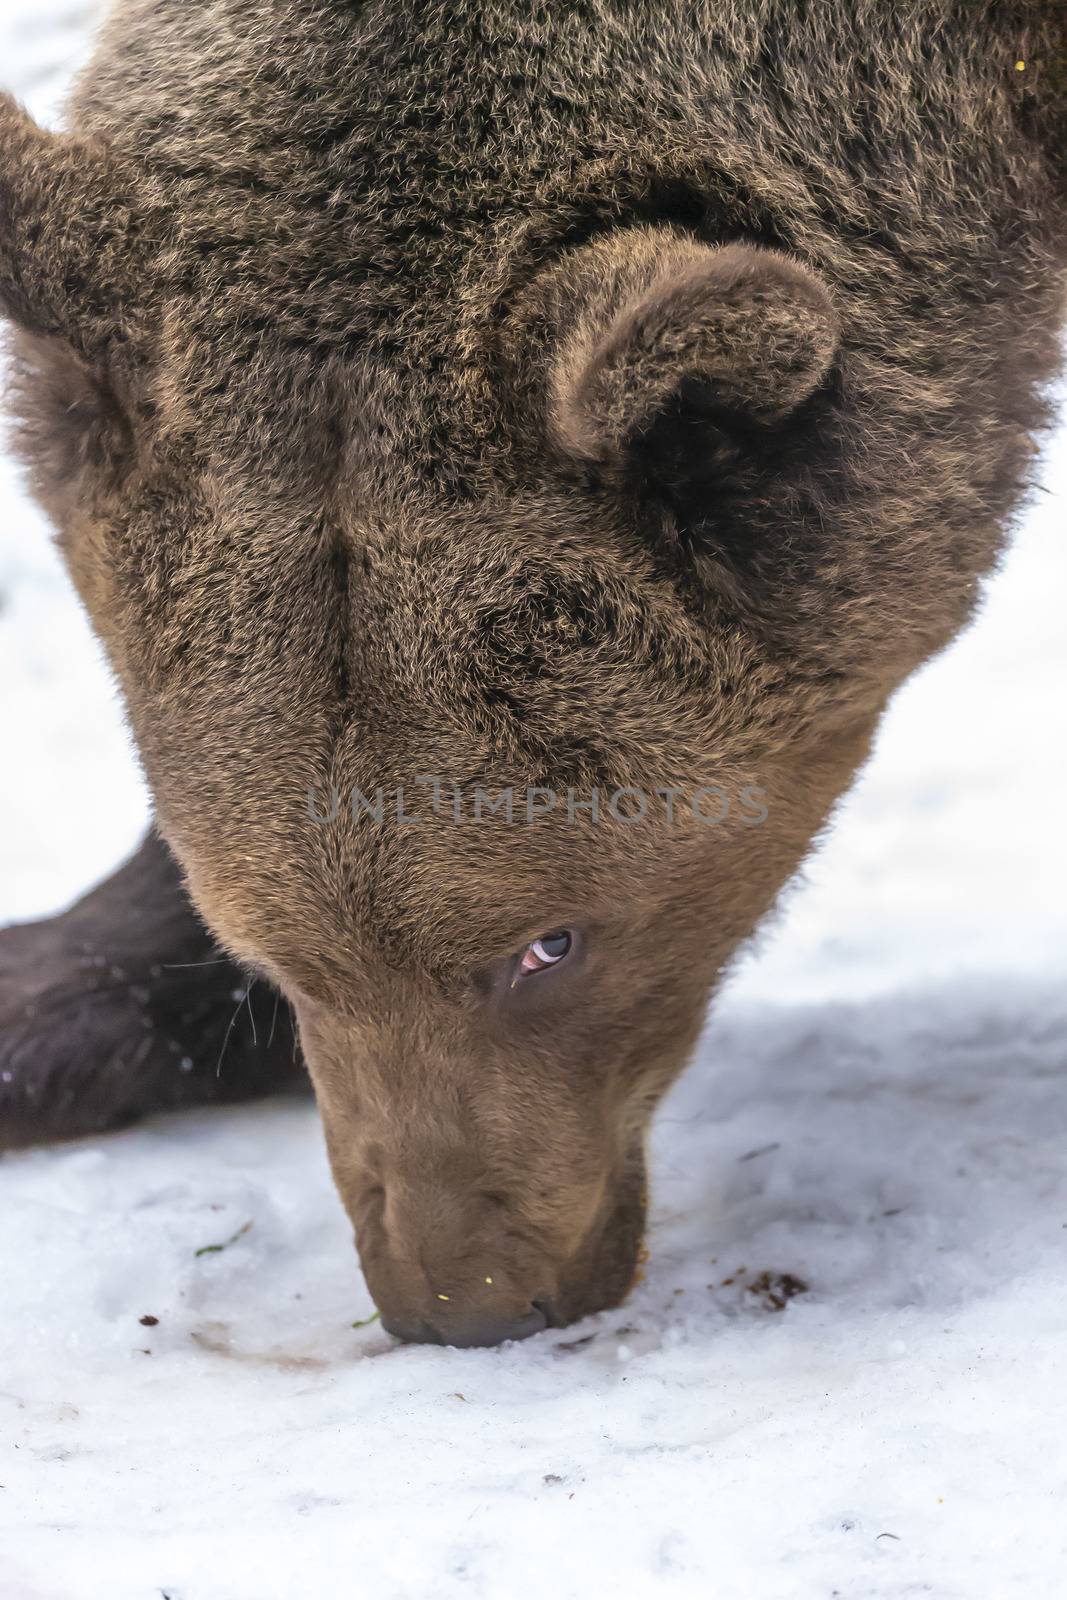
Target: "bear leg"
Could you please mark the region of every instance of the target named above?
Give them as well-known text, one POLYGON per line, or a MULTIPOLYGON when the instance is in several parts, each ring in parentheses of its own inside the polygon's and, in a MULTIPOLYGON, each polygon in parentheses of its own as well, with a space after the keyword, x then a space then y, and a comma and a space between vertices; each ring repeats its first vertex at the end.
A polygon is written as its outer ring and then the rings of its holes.
POLYGON ((84 1135, 129 1124, 148 1113, 308 1088, 287 1003, 262 981, 250 987, 246 974, 216 946, 185 893, 176 864, 162 840, 152 832, 126 864, 61 915, 0 930, 0 1150, 84 1135))

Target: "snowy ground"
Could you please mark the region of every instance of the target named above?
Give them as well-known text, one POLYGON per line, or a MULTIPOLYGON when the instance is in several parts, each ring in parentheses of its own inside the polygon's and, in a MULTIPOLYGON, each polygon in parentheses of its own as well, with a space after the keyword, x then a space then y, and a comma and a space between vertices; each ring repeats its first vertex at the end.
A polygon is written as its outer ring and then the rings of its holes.
MULTIPOLYGON (((715 1016, 699 1059, 660 1116, 655 1141, 655 1210, 646 1277, 623 1310, 495 1352, 400 1347, 362 1319, 372 1310, 326 1170, 314 1111, 289 1105, 162 1120, 142 1130, 0 1161, 0 1600, 283 1600, 368 1597, 684 1596, 712 1600, 1044 1600, 1062 1591, 1067 1544, 1067 846, 1063 827, 1067 440, 1051 449, 1041 496, 976 628, 898 698, 869 771, 760 954, 747 959, 715 1016), (786 1273, 809 1287, 782 1306, 786 1273)), ((136 837, 146 808, 108 680, 38 521, 6 466, 0 488, 0 739, 9 765, 0 797, 0 918, 50 910, 112 865, 136 837)), ((79 50, 81 6, 9 3, 0 27, 2 74, 44 112, 79 50)))

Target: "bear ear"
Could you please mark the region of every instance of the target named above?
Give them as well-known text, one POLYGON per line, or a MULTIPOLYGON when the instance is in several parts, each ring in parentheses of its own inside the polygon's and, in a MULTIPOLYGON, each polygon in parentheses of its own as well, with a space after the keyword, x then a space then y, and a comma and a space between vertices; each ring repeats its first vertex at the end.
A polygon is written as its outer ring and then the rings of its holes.
POLYGON ((141 229, 127 179, 116 170, 105 150, 91 141, 43 131, 7 94, 0 94, 0 312, 31 334, 57 337, 81 356, 95 357, 114 340, 124 304, 129 300, 132 254, 141 229))
POLYGON ((712 247, 683 238, 663 228, 622 230, 575 251, 553 294, 557 339, 547 393, 548 427, 556 446, 569 456, 600 467, 623 469, 639 460, 654 477, 657 462, 670 464, 671 476, 706 476, 718 457, 724 466, 747 431, 771 431, 806 402, 829 375, 840 331, 828 293, 813 273, 779 252, 745 244, 712 247))

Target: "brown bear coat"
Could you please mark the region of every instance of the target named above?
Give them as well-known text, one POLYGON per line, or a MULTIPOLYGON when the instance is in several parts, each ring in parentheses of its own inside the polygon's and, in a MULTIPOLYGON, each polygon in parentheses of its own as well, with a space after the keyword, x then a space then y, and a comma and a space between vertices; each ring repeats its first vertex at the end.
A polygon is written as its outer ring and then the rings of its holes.
POLYGON ((209 936, 198 924, 159 841, 70 917, 5 936, 0 984, 0 1107, 11 1141, 76 1132, 170 1104, 287 1079, 290 1037, 222 1053, 236 968, 178 967, 218 945, 290 1002, 368 1279, 389 1326, 406 1337, 493 1343, 615 1302, 630 1282, 644 1222, 644 1133, 654 1104, 687 1057, 715 982, 790 878, 858 766, 891 691, 968 620, 1024 491, 1056 361, 1065 254, 1067 26, 1062 5, 991 0, 588 0, 566 5, 514 0, 121 0, 72 101, 68 132, 44 134, 9 100, 0 105, 0 300, 16 326, 22 449, 121 684, 165 839, 209 936))

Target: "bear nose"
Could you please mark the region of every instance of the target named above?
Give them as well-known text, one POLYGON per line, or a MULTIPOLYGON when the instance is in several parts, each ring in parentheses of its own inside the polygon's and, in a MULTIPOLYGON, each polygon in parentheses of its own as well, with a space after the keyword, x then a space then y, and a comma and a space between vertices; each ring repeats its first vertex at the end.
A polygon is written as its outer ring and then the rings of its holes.
POLYGON ((544 1330, 548 1325, 546 1312, 534 1304, 527 1313, 516 1318, 509 1318, 483 1312, 451 1319, 447 1326, 438 1326, 422 1321, 409 1321, 383 1317, 382 1324, 386 1331, 405 1342, 428 1343, 464 1348, 494 1346, 510 1340, 520 1340, 544 1330))

